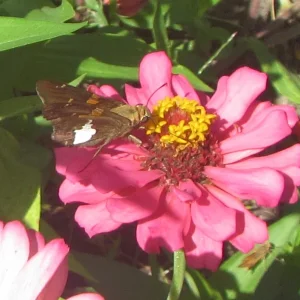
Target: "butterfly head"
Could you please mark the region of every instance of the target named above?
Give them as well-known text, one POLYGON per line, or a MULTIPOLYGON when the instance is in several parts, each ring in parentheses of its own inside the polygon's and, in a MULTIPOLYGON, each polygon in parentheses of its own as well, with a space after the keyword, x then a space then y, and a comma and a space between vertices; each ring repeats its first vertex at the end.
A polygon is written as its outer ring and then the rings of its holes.
POLYGON ((151 113, 149 109, 146 106, 139 104, 135 106, 137 107, 136 108, 137 118, 139 124, 144 123, 146 123, 151 117, 151 113))

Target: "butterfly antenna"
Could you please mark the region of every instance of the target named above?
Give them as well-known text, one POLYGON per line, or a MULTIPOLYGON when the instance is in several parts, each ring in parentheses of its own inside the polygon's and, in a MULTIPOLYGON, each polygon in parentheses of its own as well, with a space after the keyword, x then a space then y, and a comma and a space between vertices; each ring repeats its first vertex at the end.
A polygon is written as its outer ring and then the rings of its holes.
POLYGON ((147 107, 151 99, 155 94, 158 90, 167 85, 167 83, 165 83, 160 86, 154 91, 152 93, 148 99, 146 105, 147 107))
MULTIPOLYGON (((152 93, 148 99, 146 105, 147 108, 148 106, 148 105, 151 99, 158 90, 164 86, 168 85, 166 84, 168 83, 165 83, 160 86, 154 91, 152 93)), ((156 125, 157 125, 153 119, 153 118, 150 117, 150 120, 156 125)))

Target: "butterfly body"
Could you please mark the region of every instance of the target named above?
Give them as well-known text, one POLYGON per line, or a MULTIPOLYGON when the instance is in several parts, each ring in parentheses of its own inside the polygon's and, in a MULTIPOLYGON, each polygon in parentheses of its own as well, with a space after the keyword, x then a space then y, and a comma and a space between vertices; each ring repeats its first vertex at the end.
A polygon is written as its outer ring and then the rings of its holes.
POLYGON ((115 99, 101 97, 91 93, 83 89, 74 87, 64 84, 56 83, 48 81, 38 81, 36 86, 38 95, 44 103, 43 116, 52 123, 53 127, 52 139, 57 142, 67 146, 94 146, 98 145, 101 148, 113 140, 120 137, 128 136, 134 128, 138 128, 149 119, 151 114, 147 107, 141 105, 131 106, 115 99))

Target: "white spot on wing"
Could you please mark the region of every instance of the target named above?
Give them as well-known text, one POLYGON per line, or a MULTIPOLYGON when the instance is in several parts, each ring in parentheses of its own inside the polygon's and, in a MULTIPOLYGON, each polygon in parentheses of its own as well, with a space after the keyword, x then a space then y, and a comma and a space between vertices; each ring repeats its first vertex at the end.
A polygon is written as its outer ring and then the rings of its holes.
POLYGON ((92 128, 92 120, 89 120, 82 128, 74 131, 75 135, 74 141, 73 144, 75 145, 83 143, 89 141, 91 138, 96 132, 96 130, 92 128))

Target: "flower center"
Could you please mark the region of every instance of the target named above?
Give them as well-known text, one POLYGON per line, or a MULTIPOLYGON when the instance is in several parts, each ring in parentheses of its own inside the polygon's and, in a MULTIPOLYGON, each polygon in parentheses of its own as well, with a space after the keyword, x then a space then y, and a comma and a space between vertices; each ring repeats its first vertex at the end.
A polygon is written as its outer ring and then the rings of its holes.
POLYGON ((147 170, 160 169, 165 173, 164 183, 171 184, 177 184, 183 180, 191 179, 198 182, 202 182, 206 180, 203 171, 205 166, 210 165, 216 166, 222 164, 222 157, 216 140, 210 132, 210 127, 217 115, 207 113, 204 107, 200 105, 197 101, 177 96, 173 98, 168 97, 160 101, 153 109, 151 120, 146 125, 146 133, 149 137, 149 146, 150 156, 141 164, 147 170))
POLYGON ((189 100, 179 96, 172 98, 167 97, 163 100, 159 101, 157 105, 153 108, 152 117, 146 128, 146 132, 148 135, 152 134, 156 134, 163 145, 173 144, 177 144, 177 149, 182 150, 189 146, 198 146, 200 142, 206 141, 206 137, 209 132, 209 128, 216 115, 212 114, 207 114, 204 107, 194 100, 189 100))

